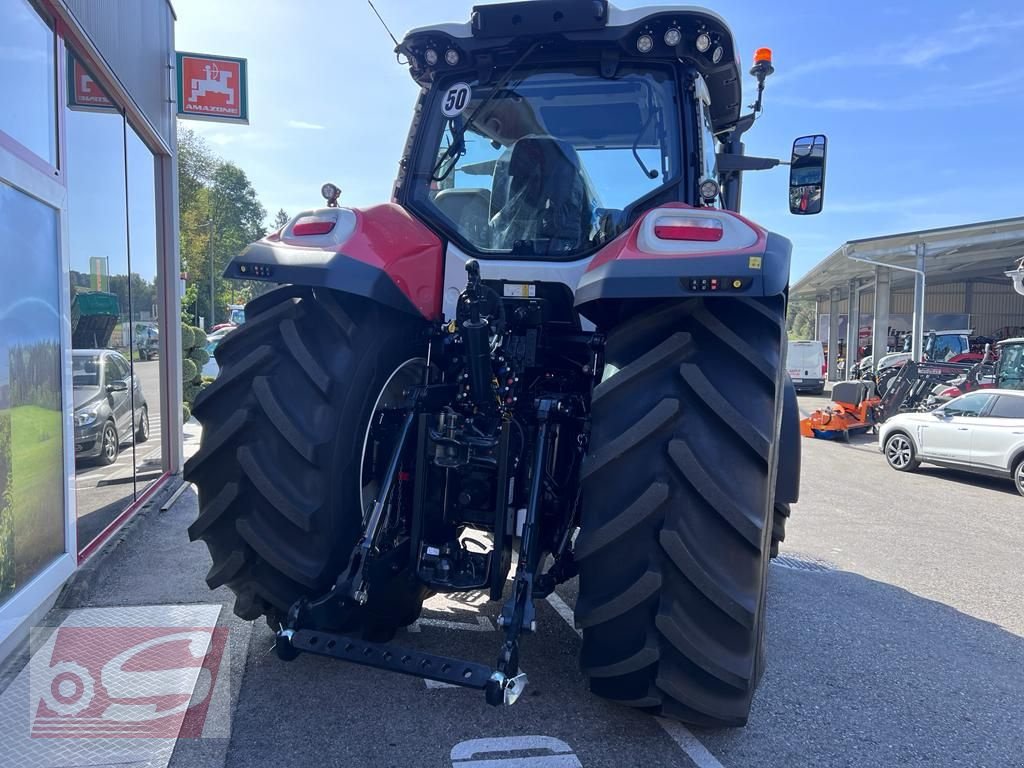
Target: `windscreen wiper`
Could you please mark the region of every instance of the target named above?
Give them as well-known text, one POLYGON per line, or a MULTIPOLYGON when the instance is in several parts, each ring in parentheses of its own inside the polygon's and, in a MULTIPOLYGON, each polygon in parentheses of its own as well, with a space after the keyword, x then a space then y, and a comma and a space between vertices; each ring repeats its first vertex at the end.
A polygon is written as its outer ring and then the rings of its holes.
POLYGON ((542 45, 543 41, 538 40, 529 46, 524 52, 503 74, 495 84, 488 95, 474 110, 470 116, 463 124, 461 128, 453 130, 452 141, 438 161, 431 174, 431 181, 442 181, 449 175, 454 167, 454 162, 443 175, 438 176, 439 171, 447 160, 463 150, 464 144, 464 135, 475 123, 476 119, 507 85, 512 76, 535 49, 542 45))

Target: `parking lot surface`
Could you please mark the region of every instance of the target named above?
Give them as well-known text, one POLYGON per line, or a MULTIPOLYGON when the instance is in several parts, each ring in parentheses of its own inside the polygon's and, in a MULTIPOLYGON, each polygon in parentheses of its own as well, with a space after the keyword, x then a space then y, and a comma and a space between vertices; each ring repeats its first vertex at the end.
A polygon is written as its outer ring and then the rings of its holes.
MULTIPOLYGON (((230 739, 180 739, 171 766, 460 766, 464 768, 674 766, 709 768, 749 766, 1020 766, 1024 741, 1024 577, 1022 573, 1024 502, 1011 485, 937 469, 906 476, 890 470, 870 439, 849 444, 805 440, 801 502, 795 506, 781 557, 770 569, 767 670, 746 729, 713 731, 675 726, 590 696, 577 664, 579 635, 560 613, 575 603, 575 582, 560 586, 555 604, 540 603, 538 633, 523 640, 522 664, 530 683, 515 707, 487 707, 480 692, 429 685, 420 680, 312 656, 282 663, 270 650, 274 636, 264 622, 241 622, 225 608, 219 621, 231 632, 232 729, 230 739)), ((231 602, 228 591, 208 592, 202 580, 210 563, 204 547, 187 543, 184 529, 196 514, 195 497, 189 490, 168 513, 146 515, 98 572, 86 605, 231 602)), ((491 663, 498 651, 497 607, 471 594, 432 598, 414 632, 400 632, 395 643, 491 663)), ((813 409, 821 400, 801 397, 803 410, 813 409)))
POLYGON ((79 516, 79 543, 83 545, 92 539, 123 511, 133 492, 142 493, 149 484, 161 476, 161 404, 158 360, 134 361, 134 372, 139 378, 149 412, 150 435, 147 442, 135 444, 131 439, 121 445, 118 457, 112 465, 103 465, 95 461, 81 460, 76 463, 75 483, 79 516), (137 476, 133 477, 133 467, 136 467, 137 476))

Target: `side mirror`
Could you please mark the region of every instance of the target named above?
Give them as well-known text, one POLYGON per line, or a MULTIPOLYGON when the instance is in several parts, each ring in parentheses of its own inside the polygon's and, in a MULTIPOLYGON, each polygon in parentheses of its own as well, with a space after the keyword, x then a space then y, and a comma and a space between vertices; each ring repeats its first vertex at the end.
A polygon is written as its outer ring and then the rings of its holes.
POLYGON ((811 215, 820 213, 823 205, 827 144, 827 138, 823 135, 813 135, 797 138, 793 145, 790 166, 789 196, 790 212, 799 215, 811 215))
POLYGON ((121 380, 116 380, 107 384, 106 388, 108 392, 124 392, 128 391, 128 386, 126 382, 121 380))

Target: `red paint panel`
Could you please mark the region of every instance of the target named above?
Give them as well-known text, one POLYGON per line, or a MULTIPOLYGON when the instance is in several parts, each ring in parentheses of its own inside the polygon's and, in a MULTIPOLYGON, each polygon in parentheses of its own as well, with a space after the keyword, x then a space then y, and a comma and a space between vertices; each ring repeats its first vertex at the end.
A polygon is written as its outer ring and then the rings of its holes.
POLYGON ((399 205, 392 203, 385 203, 363 209, 354 209, 357 221, 355 230, 350 238, 338 249, 340 253, 383 270, 427 319, 440 318, 442 295, 443 247, 440 239, 399 205))

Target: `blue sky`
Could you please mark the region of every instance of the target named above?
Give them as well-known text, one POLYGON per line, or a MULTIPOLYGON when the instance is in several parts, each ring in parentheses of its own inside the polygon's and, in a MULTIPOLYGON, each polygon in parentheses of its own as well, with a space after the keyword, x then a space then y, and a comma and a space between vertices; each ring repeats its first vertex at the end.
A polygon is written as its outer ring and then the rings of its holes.
MULTIPOLYGON (((830 140, 825 211, 819 216, 798 217, 788 214, 786 169, 746 174, 743 214, 793 239, 795 279, 845 240, 1024 214, 1020 193, 1024 157, 1018 137, 1024 116, 1024 64, 1020 49, 1024 34, 1024 5, 1002 2, 968 3, 945 0, 897 3, 869 12, 862 3, 798 2, 753 3, 728 0, 713 5, 731 24, 746 70, 755 48, 769 45, 774 51, 776 73, 768 80, 764 116, 746 137, 747 153, 786 157, 793 137, 808 133, 825 132, 830 140)), ((291 213, 320 204, 319 185, 329 179, 343 188, 342 204, 364 205, 388 199, 417 91, 405 68, 395 63, 390 40, 363 0, 216 0, 175 0, 177 49, 247 57, 250 77, 250 126, 189 122, 222 156, 241 165, 271 214, 282 206, 291 213)), ((467 18, 474 0, 375 0, 378 9, 399 37, 410 27, 467 18)), ((745 103, 752 101, 753 80, 745 79, 745 103)), ((623 9, 650 3, 617 0, 623 9)))

